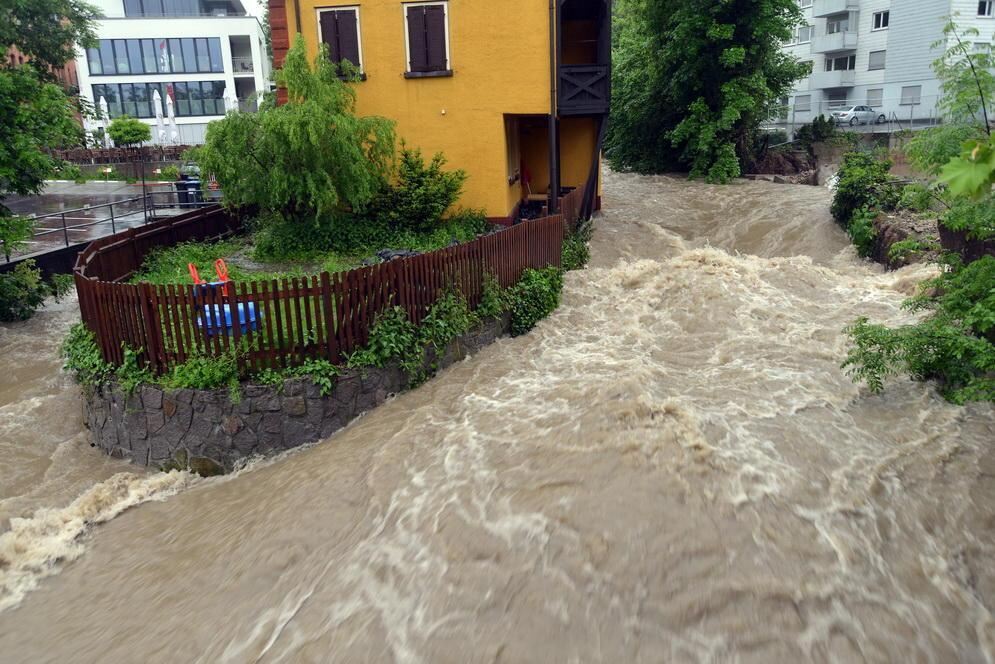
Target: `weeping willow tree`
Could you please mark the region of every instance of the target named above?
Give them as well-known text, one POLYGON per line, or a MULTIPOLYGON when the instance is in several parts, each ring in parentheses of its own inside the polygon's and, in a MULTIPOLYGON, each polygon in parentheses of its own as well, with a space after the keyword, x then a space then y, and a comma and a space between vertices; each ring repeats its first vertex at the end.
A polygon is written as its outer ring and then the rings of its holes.
POLYGON ((204 172, 214 175, 223 191, 226 205, 233 207, 254 206, 263 214, 276 214, 282 221, 312 223, 316 218, 341 210, 362 208, 381 190, 393 164, 395 137, 393 122, 380 116, 360 117, 355 114, 355 91, 339 78, 337 70, 324 51, 309 65, 303 40, 299 35, 276 76, 277 84, 287 90, 288 102, 278 106, 267 100, 257 113, 230 112, 224 119, 208 125, 205 143, 196 153, 196 159, 204 172))
POLYGON ((802 18, 796 0, 620 0, 616 9, 612 114, 606 149, 614 167, 649 172, 685 170, 714 182, 724 182, 740 174, 740 162, 749 152, 751 136, 778 98, 790 92, 793 82, 807 74, 810 66, 794 59, 780 50, 802 18))

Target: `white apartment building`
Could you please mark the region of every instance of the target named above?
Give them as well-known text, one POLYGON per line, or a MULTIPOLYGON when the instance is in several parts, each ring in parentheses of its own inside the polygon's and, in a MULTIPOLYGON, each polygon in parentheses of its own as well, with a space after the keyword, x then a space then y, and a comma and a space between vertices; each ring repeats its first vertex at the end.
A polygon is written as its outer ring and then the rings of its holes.
POLYGON ((179 142, 183 144, 203 143, 207 124, 225 115, 224 92, 226 88, 235 94, 242 110, 256 110, 255 96, 269 90, 270 68, 262 26, 257 18, 247 14, 240 0, 89 0, 100 9, 102 17, 97 26, 98 47, 85 50, 76 58, 80 93, 96 105, 102 96, 107 101, 110 118, 126 114, 154 125, 153 92, 159 90, 165 115, 167 94, 173 99, 179 142))
POLYGON ((786 52, 812 62, 812 75, 798 82, 791 97, 784 101, 787 111, 781 118, 793 123, 805 123, 836 108, 857 105, 869 106, 889 120, 922 123, 937 121, 940 86, 930 67, 945 49, 931 45, 943 39, 943 28, 949 17, 953 17, 960 28, 978 28, 979 36, 974 41, 991 42, 995 28, 995 1, 987 0, 799 0, 806 23, 797 29, 794 40, 783 47, 786 52))

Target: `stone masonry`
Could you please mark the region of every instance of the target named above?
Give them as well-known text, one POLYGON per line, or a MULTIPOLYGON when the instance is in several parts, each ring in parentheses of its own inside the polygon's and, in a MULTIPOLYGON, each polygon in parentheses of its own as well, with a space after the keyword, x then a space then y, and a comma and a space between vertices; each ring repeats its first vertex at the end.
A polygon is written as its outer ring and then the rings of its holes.
MULTIPOLYGON (((161 469, 186 468, 207 476, 231 471, 239 461, 253 456, 272 454, 326 438, 358 416, 408 388, 408 379, 397 365, 384 368, 348 369, 338 376, 331 392, 323 396, 309 378, 287 379, 282 386, 243 384, 239 401, 234 404, 228 390, 165 390, 155 386, 141 386, 131 396, 112 383, 84 395, 85 417, 94 445, 114 457, 161 469)), ((457 339, 439 354, 430 348, 425 362, 438 371, 476 352, 508 332, 508 316, 484 323, 457 339)))

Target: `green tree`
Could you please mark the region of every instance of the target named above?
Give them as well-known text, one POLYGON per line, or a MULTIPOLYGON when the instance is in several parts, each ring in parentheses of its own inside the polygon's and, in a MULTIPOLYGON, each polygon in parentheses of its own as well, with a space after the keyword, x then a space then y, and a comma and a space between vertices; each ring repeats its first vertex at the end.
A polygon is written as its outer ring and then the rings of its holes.
POLYGON ((24 223, 13 219, 10 211, 2 202, 12 194, 29 195, 39 193, 46 179, 62 164, 48 153, 53 149, 79 144, 83 132, 73 117, 79 106, 55 83, 48 67, 60 67, 74 57, 77 43, 86 46, 93 43, 96 8, 78 0, 4 0, 0 5, 0 41, 6 49, 15 47, 30 60, 26 64, 16 65, 4 59, 0 64, 0 218, 8 232, 4 244, 5 252, 19 241, 13 238, 23 234, 24 223))
POLYGON ((348 208, 361 209, 381 190, 393 160, 395 139, 393 122, 382 117, 360 117, 355 114, 355 94, 349 85, 341 81, 325 52, 319 53, 312 66, 308 64, 303 40, 299 35, 276 76, 279 85, 287 90, 288 102, 277 107, 268 102, 256 113, 232 113, 208 126, 205 144, 198 150, 197 159, 204 173, 213 174, 224 191, 226 204, 232 206, 256 205, 263 213, 274 213, 285 220, 311 222, 319 215, 348 208))
POLYGON ((91 46, 95 41, 94 24, 100 13, 95 7, 79 0, 4 0, 0 5, 0 41, 6 48, 15 47, 25 56, 38 65, 39 70, 49 67, 60 67, 76 57, 76 45, 91 46))
POLYGON ((151 131, 149 125, 137 119, 132 118, 126 115, 122 115, 114 119, 110 124, 107 130, 110 137, 118 146, 125 147, 135 147, 144 142, 151 140, 151 131))
POLYGON ((979 41, 979 31, 974 28, 961 29, 951 20, 944 26, 944 39, 931 44, 934 48, 945 47, 942 56, 933 62, 933 69, 941 83, 942 96, 939 104, 947 122, 956 123, 968 123, 975 126, 981 126, 987 133, 991 111, 990 102, 995 91, 995 61, 991 40, 979 41))
POLYGON ((58 85, 42 80, 34 66, 27 64, 13 68, 0 68, 0 216, 10 216, 10 210, 2 203, 11 194, 30 195, 39 194, 46 178, 51 177, 61 163, 46 151, 78 144, 81 132, 74 118, 73 104, 58 85))
POLYGON ((777 99, 790 91, 793 82, 807 73, 810 66, 783 53, 780 46, 789 39, 801 16, 796 0, 621 0, 618 5, 615 35, 612 120, 606 145, 609 158, 616 167, 652 172, 684 168, 711 181, 724 182, 740 174, 740 160, 748 157, 752 135, 777 99))
POLYGON ((30 238, 33 231, 33 223, 31 219, 26 217, 8 214, 9 215, 0 215, 0 244, 6 261, 10 261, 12 252, 24 246, 26 241, 30 238))

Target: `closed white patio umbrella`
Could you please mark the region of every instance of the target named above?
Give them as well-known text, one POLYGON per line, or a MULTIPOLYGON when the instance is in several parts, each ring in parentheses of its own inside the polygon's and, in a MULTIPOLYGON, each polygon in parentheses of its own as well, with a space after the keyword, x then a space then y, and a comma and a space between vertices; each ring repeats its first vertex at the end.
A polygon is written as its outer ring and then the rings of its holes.
POLYGON ((155 136, 157 144, 165 145, 167 136, 163 115, 163 110, 161 96, 158 90, 155 90, 153 94, 153 104, 155 116, 155 123, 156 131, 155 136))

